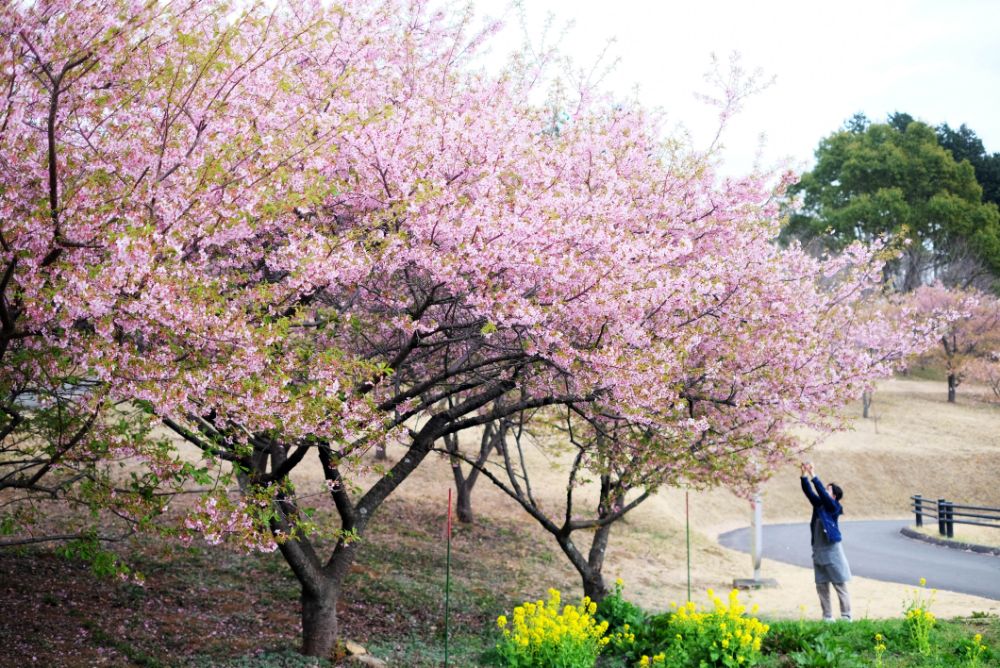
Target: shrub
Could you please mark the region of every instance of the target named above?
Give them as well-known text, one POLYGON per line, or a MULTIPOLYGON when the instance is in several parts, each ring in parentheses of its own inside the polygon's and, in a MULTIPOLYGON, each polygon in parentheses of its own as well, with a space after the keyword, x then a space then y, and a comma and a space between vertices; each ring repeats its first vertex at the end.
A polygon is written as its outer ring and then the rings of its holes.
POLYGON ((784 620, 775 620, 770 625, 770 629, 762 644, 762 653, 767 654, 788 654, 805 649, 819 636, 827 630, 825 626, 812 622, 807 622, 800 619, 796 621, 784 620))
POLYGON ((824 634, 814 639, 812 643, 807 645, 800 651, 792 654, 791 658, 797 668, 858 668, 862 665, 852 652, 846 648, 841 646, 832 638, 824 634))
POLYGON ((623 599, 624 582, 617 578, 613 593, 609 594, 598 604, 595 616, 598 621, 603 621, 607 623, 608 652, 627 660, 637 660, 640 656, 637 643, 637 634, 640 638, 645 633, 647 618, 645 612, 638 606, 623 599))
POLYGON ((608 626, 606 621, 598 622, 593 616, 598 606, 585 596, 579 606, 567 605, 560 610, 560 592, 550 588, 548 601, 527 602, 514 608, 511 619, 502 615, 496 620, 502 636, 496 647, 501 664, 510 668, 592 668, 599 654, 609 641, 605 636, 608 626))
POLYGON ((615 581, 614 591, 603 599, 598 605, 595 617, 599 620, 608 622, 610 632, 615 632, 620 630, 626 625, 637 627, 643 624, 646 618, 644 611, 638 606, 623 599, 624 582, 619 578, 615 581))

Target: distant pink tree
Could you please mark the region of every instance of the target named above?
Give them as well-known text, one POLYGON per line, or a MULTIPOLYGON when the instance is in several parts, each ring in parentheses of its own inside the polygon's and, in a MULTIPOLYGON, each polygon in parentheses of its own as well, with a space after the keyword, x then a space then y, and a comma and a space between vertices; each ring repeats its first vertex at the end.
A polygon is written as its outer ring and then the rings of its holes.
MULTIPOLYGON (((474 68, 472 59, 492 28, 473 30, 471 16, 395 0, 253 4, 236 12, 227 2, 38 1, 9 4, 1 10, 0 203, 5 429, 19 430, 21 378, 83 379, 92 386, 80 414, 101 419, 103 402, 142 409, 114 444, 86 429, 70 448, 99 457, 115 449, 146 462, 149 483, 176 486, 211 469, 229 474, 184 518, 184 532, 259 550, 279 549, 301 585, 303 652, 327 656, 338 634, 336 607, 349 568, 377 509, 429 454, 438 440, 549 407, 573 411, 591 424, 628 423, 630 436, 607 440, 590 463, 634 459, 657 485, 685 481, 748 489, 790 454, 789 422, 835 425, 835 409, 930 330, 900 332, 898 323, 856 317, 858 304, 877 286, 880 264, 861 246, 823 263, 773 246, 776 214, 772 184, 764 177, 720 179, 708 158, 666 141, 657 115, 584 89, 546 86, 546 62, 515 60, 496 76, 474 68), (370 446, 399 443, 404 451, 368 488, 355 493, 349 479, 370 446), (313 523, 299 474, 308 464, 322 471, 336 527, 313 523), (145 429, 160 422, 200 449, 206 458, 194 468, 166 442, 145 438, 145 429), (334 548, 320 555, 316 533, 334 538, 334 548), (565 122, 552 124, 552 107, 564 111, 565 122)), ((63 464, 69 451, 55 448, 35 471, 47 475, 63 464)))
POLYGON ((988 399, 995 402, 1000 401, 1000 351, 995 350, 987 354, 977 358, 968 364, 967 373, 969 378, 986 386, 990 392, 988 399))
POLYGON ((940 346, 926 358, 941 363, 947 374, 948 402, 955 403, 957 388, 963 380, 970 376, 989 382, 991 365, 1000 347, 1000 301, 995 296, 979 291, 945 287, 939 284, 923 287, 912 293, 913 310, 927 318, 943 318, 949 322, 942 332, 939 341, 940 346))

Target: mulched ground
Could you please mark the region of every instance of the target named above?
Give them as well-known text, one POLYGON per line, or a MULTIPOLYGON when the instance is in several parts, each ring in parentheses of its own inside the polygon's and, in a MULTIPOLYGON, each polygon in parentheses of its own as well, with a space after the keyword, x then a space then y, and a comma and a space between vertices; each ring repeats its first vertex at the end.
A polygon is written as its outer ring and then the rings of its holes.
MULTIPOLYGON (((297 601, 265 598, 255 584, 259 577, 275 577, 247 569, 242 578, 200 564, 185 555, 183 569, 175 560, 147 572, 147 581, 143 587, 93 575, 86 566, 61 558, 50 552, 32 551, 19 554, 0 553, 0 600, 4 601, 5 614, 0 619, 0 646, 4 646, 4 665, 75 666, 173 665, 183 658, 203 654, 237 655, 290 642, 299 623, 297 601)), ((229 561, 236 555, 225 555, 223 561, 229 561)))
MULTIPOLYGON (((246 555, 219 548, 186 548, 159 539, 147 538, 135 541, 121 554, 146 575, 144 586, 96 576, 83 564, 65 559, 46 549, 0 550, 0 666, 160 666, 209 665, 299 646, 299 587, 280 554, 246 555)), ((342 638, 391 646, 394 638, 433 638, 441 633, 441 603, 445 557, 441 517, 414 504, 392 501, 382 509, 352 571, 338 612, 342 638)), ((537 589, 537 569, 552 568, 550 556, 532 547, 514 527, 486 520, 472 527, 457 527, 453 543, 452 629, 486 629, 519 592, 537 589), (495 587, 497 571, 506 574, 502 593, 495 587)))

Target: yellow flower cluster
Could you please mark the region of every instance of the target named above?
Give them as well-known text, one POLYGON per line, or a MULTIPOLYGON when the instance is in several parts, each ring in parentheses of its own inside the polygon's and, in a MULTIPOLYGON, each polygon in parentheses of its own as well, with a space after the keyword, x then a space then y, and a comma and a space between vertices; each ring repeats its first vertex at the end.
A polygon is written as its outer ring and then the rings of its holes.
POLYGON ((935 615, 928 610, 921 608, 914 608, 906 611, 905 619, 909 622, 915 624, 924 624, 928 626, 933 626, 936 620, 935 615))
POLYGON ((882 668, 883 664, 883 656, 887 648, 882 633, 875 633, 875 643, 874 648, 876 661, 875 666, 877 668, 882 668))
POLYGON ((622 629, 611 636, 610 639, 616 646, 620 647, 635 642, 635 635, 629 623, 625 623, 622 627, 622 629))
MULTIPOLYGON (((671 604, 675 611, 670 622, 671 629, 675 631, 674 642, 666 651, 651 657, 645 656, 639 661, 641 666, 667 665, 668 653, 681 652, 694 659, 703 654, 719 656, 723 665, 751 665, 760 653, 763 638, 769 630, 769 626, 761 622, 756 617, 746 615, 746 607, 740 603, 737 589, 730 592, 727 602, 717 596, 710 588, 707 592, 713 606, 711 610, 703 611, 691 601, 681 607, 671 604)), ((758 611, 755 605, 750 614, 754 614, 758 611)))
POLYGON ((966 649, 967 666, 971 668, 976 668, 980 665, 980 661, 986 650, 986 646, 982 641, 982 635, 978 633, 973 636, 971 644, 966 649))
POLYGON ((604 636, 608 628, 608 622, 597 622, 593 616, 598 606, 587 597, 583 598, 579 606, 569 605, 561 606, 560 591, 549 588, 547 601, 539 600, 515 607, 510 620, 502 614, 497 620, 497 625, 504 635, 499 647, 509 652, 515 652, 525 657, 553 655, 562 652, 571 654, 592 653, 594 660, 600 651, 611 640, 604 636))
MULTIPOLYGON (((932 589, 928 598, 921 590, 913 590, 913 595, 906 609, 904 623, 909 632, 912 641, 918 652, 924 655, 929 654, 931 650, 930 637, 931 629, 935 626, 936 618, 928 609, 933 604, 937 589, 932 589)), ((921 588, 926 588, 926 579, 920 578, 920 584, 921 588)))

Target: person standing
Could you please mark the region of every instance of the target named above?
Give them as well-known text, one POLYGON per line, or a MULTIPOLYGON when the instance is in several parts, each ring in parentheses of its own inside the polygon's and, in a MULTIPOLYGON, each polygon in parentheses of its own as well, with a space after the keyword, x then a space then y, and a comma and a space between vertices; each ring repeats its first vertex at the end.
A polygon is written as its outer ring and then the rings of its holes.
POLYGON ((825 621, 833 621, 832 608, 829 588, 831 583, 837 594, 842 619, 851 621, 850 598, 846 584, 851 578, 850 568, 842 546, 842 537, 837 520, 844 512, 840 502, 843 496, 843 490, 833 482, 825 487, 817 476, 811 463, 804 463, 801 468, 801 487, 813 508, 810 522, 812 554, 816 587, 825 621))

